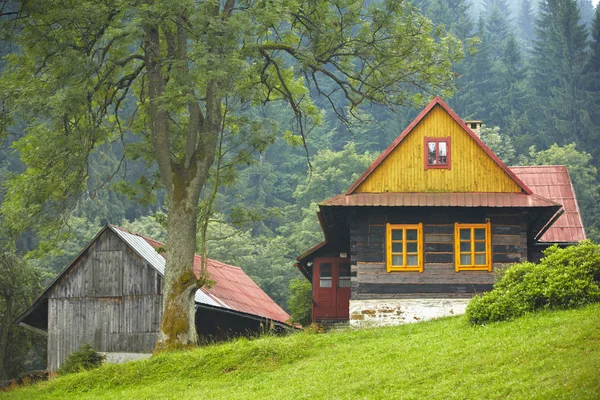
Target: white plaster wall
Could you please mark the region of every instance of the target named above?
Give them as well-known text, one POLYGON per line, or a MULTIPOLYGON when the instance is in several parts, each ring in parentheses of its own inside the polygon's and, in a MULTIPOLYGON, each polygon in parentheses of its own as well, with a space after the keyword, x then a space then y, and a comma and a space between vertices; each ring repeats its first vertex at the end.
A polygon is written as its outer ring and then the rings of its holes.
POLYGON ((442 317, 461 314, 464 314, 467 304, 472 299, 454 299, 433 298, 429 299, 422 299, 350 300, 350 326, 354 327, 377 326, 386 326, 417 322, 442 317))

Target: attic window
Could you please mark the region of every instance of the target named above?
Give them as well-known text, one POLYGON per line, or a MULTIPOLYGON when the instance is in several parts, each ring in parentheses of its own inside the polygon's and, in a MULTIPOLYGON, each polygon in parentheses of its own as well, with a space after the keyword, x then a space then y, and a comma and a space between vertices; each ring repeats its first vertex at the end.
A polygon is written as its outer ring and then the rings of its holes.
POLYGON ((425 169, 450 169, 451 165, 450 136, 442 138, 425 137, 424 143, 425 153, 425 169))

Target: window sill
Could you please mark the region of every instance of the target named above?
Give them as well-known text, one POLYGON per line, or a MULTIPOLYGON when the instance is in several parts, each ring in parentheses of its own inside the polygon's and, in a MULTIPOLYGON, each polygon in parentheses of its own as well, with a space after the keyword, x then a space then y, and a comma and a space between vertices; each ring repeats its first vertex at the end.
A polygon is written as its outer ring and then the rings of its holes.
POLYGON ((417 266, 418 267, 388 267, 387 270, 388 273, 395 272, 423 272, 421 268, 417 266))
POLYGON ((493 269, 489 266, 461 266, 456 269, 456 272, 465 271, 486 271, 491 272, 492 270, 493 269))

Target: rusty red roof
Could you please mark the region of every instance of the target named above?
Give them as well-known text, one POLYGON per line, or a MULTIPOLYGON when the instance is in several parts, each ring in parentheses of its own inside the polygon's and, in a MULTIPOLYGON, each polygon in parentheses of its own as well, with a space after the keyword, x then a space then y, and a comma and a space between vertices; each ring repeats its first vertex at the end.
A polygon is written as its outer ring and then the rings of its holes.
MULTIPOLYGON (((285 322, 292 318, 276 303, 239 267, 230 265, 207 258, 206 268, 210 278, 216 283, 210 288, 200 288, 195 297, 197 302, 209 305, 254 315, 276 321, 285 322)), ((142 257, 149 258, 159 256, 163 261, 161 274, 164 274, 164 257, 155 250, 165 247, 163 243, 110 224, 116 233, 123 232, 141 239, 155 249, 154 254, 150 254, 139 242, 125 239, 142 257)), ((194 271, 198 277, 202 263, 202 257, 195 254, 194 265, 194 271)), ((161 267, 160 263, 155 267, 160 271, 161 267)), ((156 264, 156 260, 148 260, 152 263, 156 264)))
POLYGON ((518 166, 509 168, 532 189, 534 193, 538 195, 563 205, 564 212, 546 231, 539 239, 539 242, 568 243, 572 243, 587 239, 581 217, 576 197, 569 175, 568 170, 566 166, 518 166))
POLYGON ((319 205, 324 206, 415 206, 452 207, 456 206, 461 207, 560 207, 560 204, 542 197, 536 194, 516 193, 469 193, 357 193, 348 195, 342 194, 326 200, 319 205))
POLYGON ((421 112, 406 128, 371 165, 350 187, 345 194, 349 195, 353 194, 355 189, 363 182, 404 139, 413 129, 431 110, 434 106, 438 105, 442 107, 462 128, 515 182, 519 185, 526 194, 533 194, 532 190, 508 167, 499 158, 478 136, 474 134, 464 122, 439 96, 436 96, 421 112))

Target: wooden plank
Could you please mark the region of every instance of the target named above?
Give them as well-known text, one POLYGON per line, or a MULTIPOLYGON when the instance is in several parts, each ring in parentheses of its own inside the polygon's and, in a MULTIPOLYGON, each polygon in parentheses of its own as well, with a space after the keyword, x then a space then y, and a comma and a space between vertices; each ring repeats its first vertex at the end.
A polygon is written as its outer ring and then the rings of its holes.
POLYGON ((520 235, 521 231, 521 227, 519 226, 507 225, 492 225, 492 234, 515 235, 520 235))
POLYGON ((431 253, 426 253, 424 259, 425 263, 453 263, 454 261, 454 256, 453 254, 431 253))
POLYGON ((453 235, 431 234, 425 234, 424 237, 424 241, 426 244, 429 243, 453 243, 454 239, 453 235))
POLYGON ((519 235, 501 235, 493 234, 492 237, 492 244, 495 245, 505 245, 520 246, 521 244, 521 236, 519 235))
POLYGON ((356 290, 357 294, 365 293, 366 294, 382 294, 405 293, 479 293, 491 290, 494 286, 491 284, 388 284, 367 283, 358 285, 356 290))
POLYGON ((424 225, 424 234, 449 234, 453 235, 454 233, 454 226, 452 225, 424 225))
POLYGON ((430 253, 453 253, 454 249, 454 244, 452 243, 429 243, 425 242, 424 248, 425 254, 430 253))

